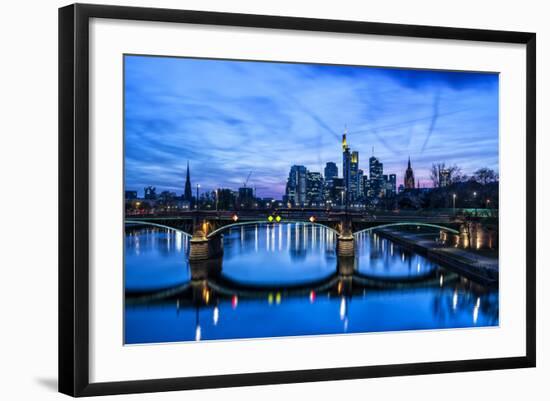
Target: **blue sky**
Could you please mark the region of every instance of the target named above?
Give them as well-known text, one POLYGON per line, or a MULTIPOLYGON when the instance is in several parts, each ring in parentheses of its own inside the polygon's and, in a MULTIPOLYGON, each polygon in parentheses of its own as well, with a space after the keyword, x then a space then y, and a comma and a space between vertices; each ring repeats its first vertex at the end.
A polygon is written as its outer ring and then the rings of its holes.
POLYGON ((326 161, 336 161, 341 176, 341 134, 347 126, 349 146, 359 152, 360 168, 368 174, 368 159, 372 153, 383 162, 385 174, 397 173, 398 184, 402 182, 409 154, 416 176, 423 186, 430 186, 429 170, 433 162, 459 165, 467 175, 484 166, 498 170, 498 74, 302 64, 212 60, 142 56, 125 56, 125 189, 143 191, 144 186, 155 185, 158 191, 169 190, 181 194, 184 188, 186 164, 190 164, 192 185, 201 184, 201 191, 224 187, 238 189, 252 170, 249 186, 257 187, 257 196, 281 198, 291 164, 302 164, 312 171, 323 171, 326 161))

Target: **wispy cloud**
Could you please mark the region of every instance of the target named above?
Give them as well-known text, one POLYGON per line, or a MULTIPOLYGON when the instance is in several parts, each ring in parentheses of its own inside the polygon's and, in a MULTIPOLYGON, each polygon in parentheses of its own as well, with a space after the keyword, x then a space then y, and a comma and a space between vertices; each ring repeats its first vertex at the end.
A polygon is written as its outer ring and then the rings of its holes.
POLYGON ((303 164, 313 171, 321 171, 328 160, 341 165, 340 135, 347 124, 351 147, 360 152, 360 167, 368 174, 368 159, 374 146, 376 156, 383 162, 385 173, 396 173, 401 181, 409 154, 419 180, 427 184, 431 162, 457 163, 466 174, 485 166, 498 169, 498 74, 451 72, 295 64, 206 60, 179 58, 127 56, 125 60, 125 116, 126 188, 140 191, 148 185, 181 193, 184 185, 186 162, 190 161, 192 182, 208 190, 218 187, 238 188, 252 170, 250 185, 256 186, 258 195, 281 197, 290 165, 303 164))

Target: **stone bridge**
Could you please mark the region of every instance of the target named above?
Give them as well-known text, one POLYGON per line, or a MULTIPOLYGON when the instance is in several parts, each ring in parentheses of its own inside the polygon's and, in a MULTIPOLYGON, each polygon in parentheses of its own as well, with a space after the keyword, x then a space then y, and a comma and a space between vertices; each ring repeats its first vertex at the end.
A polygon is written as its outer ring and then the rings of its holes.
POLYGON ((263 211, 258 210, 233 212, 229 211, 198 211, 180 212, 175 214, 135 215, 126 217, 126 223, 149 225, 180 230, 191 236, 189 257, 190 261, 206 260, 217 258, 223 254, 223 233, 232 227, 260 224, 295 223, 300 222, 324 226, 335 232, 337 236, 337 253, 339 257, 353 257, 355 250, 354 234, 375 229, 396 226, 421 226, 435 228, 454 234, 458 234, 460 222, 450 215, 441 214, 392 212, 378 215, 374 213, 335 211, 312 209, 275 209, 263 211))

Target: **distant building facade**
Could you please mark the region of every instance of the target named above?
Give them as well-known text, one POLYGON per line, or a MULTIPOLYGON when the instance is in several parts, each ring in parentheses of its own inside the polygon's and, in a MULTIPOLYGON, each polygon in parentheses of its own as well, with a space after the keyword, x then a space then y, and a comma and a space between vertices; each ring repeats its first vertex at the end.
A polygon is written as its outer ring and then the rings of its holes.
POLYGON ((249 187, 240 187, 242 188, 238 188, 238 197, 237 201, 240 207, 243 208, 249 208, 253 205, 254 201, 254 193, 253 188, 249 187))
POLYGON ((305 166, 299 165, 293 165, 290 170, 287 182, 285 194, 285 198, 287 202, 295 206, 302 206, 306 204, 307 188, 307 170, 305 166))
POLYGON ((324 170, 325 178, 325 182, 327 183, 332 182, 333 179, 338 177, 338 168, 335 162, 327 162, 324 170))
POLYGON ((157 197, 156 192, 156 188, 152 186, 149 186, 144 188, 144 199, 149 200, 156 200, 157 197))
POLYGON ((343 157, 342 161, 343 177, 345 188, 345 196, 348 202, 362 198, 362 174, 359 173, 359 152, 355 151, 351 151, 349 146, 347 143, 347 133, 345 132, 342 137, 342 145, 343 157))
POLYGON ((125 192, 125 200, 133 200, 137 199, 137 191, 127 190, 125 192))
POLYGON ((308 205, 315 206, 320 206, 323 202, 324 198, 323 194, 324 182, 322 175, 318 172, 311 172, 307 171, 306 192, 306 201, 308 205))
POLYGON ((383 196, 384 193, 385 183, 383 175, 383 164, 375 156, 369 157, 369 183, 367 192, 367 196, 373 198, 377 198, 383 196))

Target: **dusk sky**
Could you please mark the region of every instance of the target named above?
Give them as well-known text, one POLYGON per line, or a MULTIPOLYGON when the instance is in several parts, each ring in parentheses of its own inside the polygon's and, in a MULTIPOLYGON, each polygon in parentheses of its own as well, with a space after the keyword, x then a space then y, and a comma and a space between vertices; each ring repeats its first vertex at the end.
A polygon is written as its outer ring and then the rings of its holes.
POLYGON ((337 162, 340 178, 342 174, 341 134, 347 126, 350 149, 359 151, 359 167, 368 175, 368 159, 373 153, 384 165, 384 174, 397 174, 397 184, 402 184, 409 154, 416 177, 423 186, 431 186, 429 170, 434 161, 461 167, 463 173, 470 174, 483 166, 498 170, 498 74, 302 64, 208 60, 125 55, 125 188, 143 194, 143 188, 150 185, 157 187, 157 193, 167 190, 183 194, 187 161, 190 165, 192 185, 201 184, 201 191, 224 187, 236 190, 252 170, 248 185, 256 188, 258 197, 282 198, 291 165, 298 164, 322 173, 326 162, 337 162))

